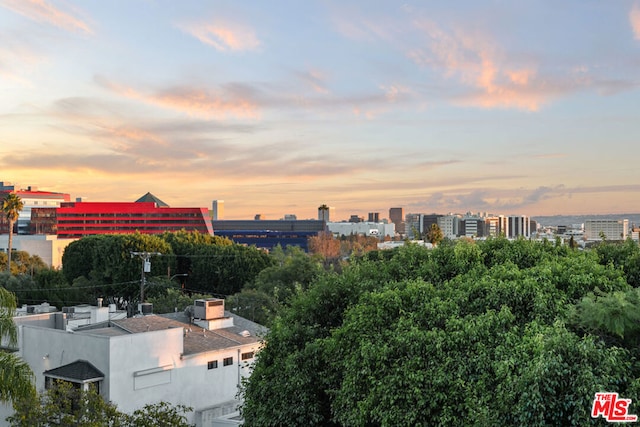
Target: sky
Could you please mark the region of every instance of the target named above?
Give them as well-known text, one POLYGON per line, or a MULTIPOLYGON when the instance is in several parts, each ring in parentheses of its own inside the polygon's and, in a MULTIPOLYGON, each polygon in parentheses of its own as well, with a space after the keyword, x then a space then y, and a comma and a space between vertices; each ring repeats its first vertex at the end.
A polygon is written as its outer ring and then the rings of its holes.
POLYGON ((173 207, 211 207, 212 199, 225 200, 225 219, 278 218, 295 213, 299 219, 316 217, 319 204, 333 206, 338 220, 375 211, 387 218, 389 207, 403 207, 406 213, 481 212, 530 215, 629 213, 639 211, 640 191, 640 1, 547 0, 484 0, 391 2, 374 0, 326 1, 22 0, 0 0, 0 180, 63 193, 89 201, 133 201, 149 191, 173 207))

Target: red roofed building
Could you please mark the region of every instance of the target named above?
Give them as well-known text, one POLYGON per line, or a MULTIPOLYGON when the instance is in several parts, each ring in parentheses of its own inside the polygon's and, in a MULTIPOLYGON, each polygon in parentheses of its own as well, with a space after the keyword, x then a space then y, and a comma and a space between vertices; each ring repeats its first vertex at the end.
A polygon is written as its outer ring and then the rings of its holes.
MULTIPOLYGON (((207 208, 172 208, 157 199, 154 201, 120 202, 75 202, 63 203, 57 210, 57 234, 59 238, 78 238, 89 235, 104 234, 125 234, 139 232, 143 234, 159 234, 169 231, 197 231, 203 234, 213 234, 211 222, 207 208)), ((147 199, 154 196, 148 194, 139 200, 147 199)))

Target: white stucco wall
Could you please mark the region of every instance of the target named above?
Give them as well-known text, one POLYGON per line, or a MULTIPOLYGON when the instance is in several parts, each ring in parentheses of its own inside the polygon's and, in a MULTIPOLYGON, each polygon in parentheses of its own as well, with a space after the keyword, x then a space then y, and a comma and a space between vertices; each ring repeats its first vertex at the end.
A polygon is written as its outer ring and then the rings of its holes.
MULTIPOLYGON (((59 330, 28 325, 21 325, 20 330, 20 355, 29 365, 34 373, 36 381, 36 388, 40 391, 44 390, 44 371, 62 366, 78 360, 87 360, 108 377, 109 373, 109 337, 80 334, 59 330)), ((108 394, 108 388, 103 391, 108 394)), ((105 381, 105 386, 109 385, 105 381)))

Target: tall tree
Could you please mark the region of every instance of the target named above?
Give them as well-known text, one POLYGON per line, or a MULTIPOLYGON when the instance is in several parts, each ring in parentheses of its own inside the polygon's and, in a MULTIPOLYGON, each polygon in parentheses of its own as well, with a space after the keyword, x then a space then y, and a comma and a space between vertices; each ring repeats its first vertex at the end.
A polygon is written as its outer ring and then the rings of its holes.
POLYGON ((9 225, 8 251, 7 256, 7 271, 11 272, 11 255, 13 235, 13 229, 14 225, 18 219, 20 211, 22 211, 24 204, 18 195, 14 193, 8 193, 3 200, 2 207, 2 211, 5 215, 8 221, 9 225))
POLYGON ((436 223, 432 224, 429 230, 426 235, 427 240, 434 246, 435 246, 442 241, 444 237, 443 233, 441 229, 436 223))
MULTIPOLYGON (((35 392, 31 381, 32 377, 32 373, 28 365, 10 351, 0 350, 0 402, 10 402, 15 403, 21 399, 27 398, 35 392)), ((16 345, 17 339, 17 331, 13 319, 16 302, 14 295, 2 287, 0 287, 0 340, 4 347, 12 348, 16 345)))

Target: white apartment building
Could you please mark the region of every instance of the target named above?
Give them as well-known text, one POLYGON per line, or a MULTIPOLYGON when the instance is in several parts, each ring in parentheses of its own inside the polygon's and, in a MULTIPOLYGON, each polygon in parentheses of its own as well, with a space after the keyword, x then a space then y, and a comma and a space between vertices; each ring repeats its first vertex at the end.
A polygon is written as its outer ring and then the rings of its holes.
MULTIPOLYGON (((131 412, 148 404, 164 401, 176 405, 181 404, 194 408, 188 415, 189 422, 199 427, 212 427, 216 425, 216 419, 235 412, 239 403, 236 397, 242 378, 249 375, 254 356, 261 346, 261 335, 267 331, 259 325, 224 310, 224 299, 196 300, 193 308, 194 318, 189 318, 183 313, 172 313, 168 315, 151 315, 107 321, 78 328, 72 331, 66 330, 66 314, 61 312, 15 318, 19 328, 19 355, 28 363, 35 375, 37 389, 42 392, 53 378, 86 385, 92 382, 103 398, 116 404, 120 411, 131 412)), ((7 414, 1 414, 0 426, 7 414)))
POLYGON ((629 226, 628 219, 611 220, 605 219, 600 219, 596 220, 585 220, 585 238, 592 241, 601 240, 603 235, 606 240, 626 240, 629 230, 629 226))
POLYGON ((459 229, 460 217, 456 215, 445 215, 438 218, 437 221, 440 228, 445 238, 454 239, 459 235, 459 229))
POLYGON ((357 223, 349 222, 327 222, 327 228, 333 235, 338 236, 360 235, 377 237, 378 238, 391 237, 391 238, 395 236, 395 223, 369 222, 361 222, 357 223))

